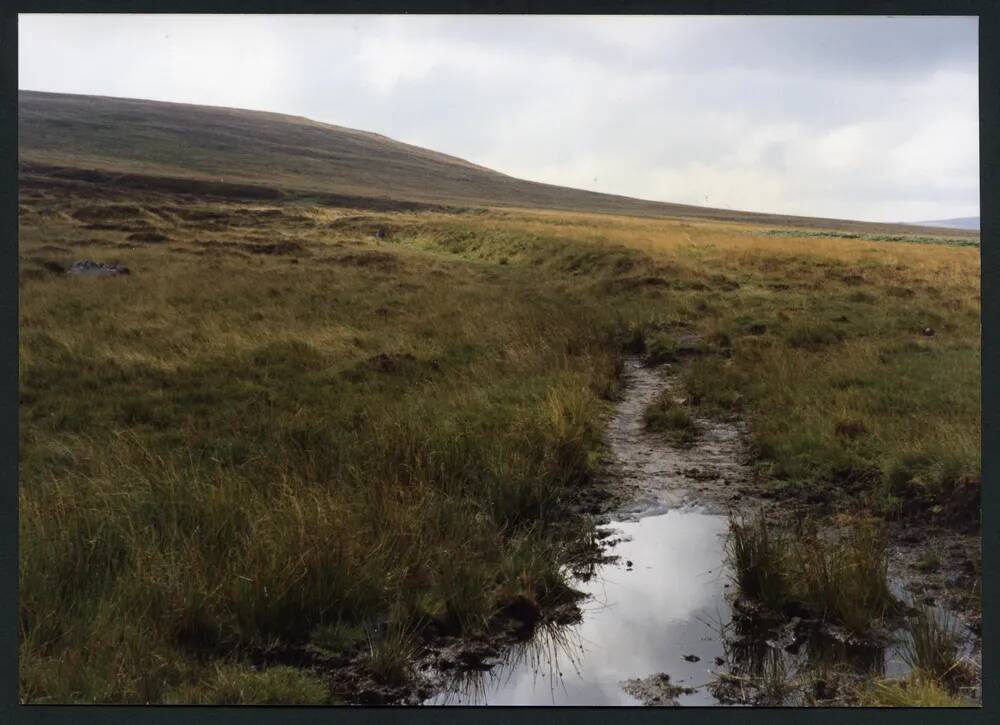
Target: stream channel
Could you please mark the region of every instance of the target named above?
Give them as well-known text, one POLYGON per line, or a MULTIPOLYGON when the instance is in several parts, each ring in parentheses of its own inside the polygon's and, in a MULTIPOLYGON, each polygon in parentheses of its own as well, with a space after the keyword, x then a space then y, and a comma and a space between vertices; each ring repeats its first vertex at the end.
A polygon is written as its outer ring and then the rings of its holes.
MULTIPOLYGON (((609 471, 626 488, 629 502, 606 517, 599 529, 609 545, 609 560, 596 566, 592 575, 573 584, 588 596, 581 602, 582 620, 574 625, 541 627, 529 641, 503 651, 488 670, 453 676, 426 705, 700 705, 741 704, 732 683, 758 680, 779 671, 784 677, 822 662, 869 676, 892 677, 904 675, 910 670, 900 655, 900 632, 880 646, 851 646, 831 639, 804 638, 788 625, 761 632, 740 632, 743 620, 734 616, 734 584, 725 558, 729 506, 739 512, 740 495, 733 495, 724 509, 718 496, 698 495, 709 486, 724 492, 747 478, 742 452, 745 433, 740 423, 698 419, 702 434, 688 448, 672 448, 662 436, 643 430, 642 412, 664 387, 677 394, 669 369, 645 367, 637 357, 627 360, 623 397, 608 425, 609 471)), ((790 694, 768 704, 801 705, 800 697, 790 694)))

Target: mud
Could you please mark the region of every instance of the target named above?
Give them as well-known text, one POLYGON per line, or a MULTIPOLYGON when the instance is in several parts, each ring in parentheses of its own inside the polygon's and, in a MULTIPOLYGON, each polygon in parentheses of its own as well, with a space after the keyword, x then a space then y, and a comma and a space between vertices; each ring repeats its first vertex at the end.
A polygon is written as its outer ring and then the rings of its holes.
MULTIPOLYGON (((740 420, 720 421, 694 415, 700 433, 694 446, 669 448, 663 435, 645 430, 642 421, 643 412, 664 389, 670 392, 678 403, 686 400, 668 365, 649 367, 638 356, 626 360, 623 381, 626 394, 608 423, 606 438, 613 454, 606 462, 602 486, 608 493, 603 513, 605 521, 613 512, 616 518, 627 520, 688 505, 697 505, 716 514, 726 514, 731 508, 742 505, 751 495, 750 453, 746 443, 746 428, 740 420)), ((761 499, 754 504, 767 508, 775 506, 774 502, 761 499)))
POLYGON ((677 685, 672 683, 669 675, 665 673, 659 673, 645 678, 628 680, 623 683, 624 690, 637 699, 645 706, 679 706, 678 696, 693 693, 693 689, 677 685))

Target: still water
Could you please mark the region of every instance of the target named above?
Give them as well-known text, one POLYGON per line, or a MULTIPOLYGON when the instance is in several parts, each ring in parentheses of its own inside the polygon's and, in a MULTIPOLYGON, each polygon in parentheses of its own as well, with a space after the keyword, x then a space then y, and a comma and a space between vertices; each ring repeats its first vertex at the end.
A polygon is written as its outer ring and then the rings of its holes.
MULTIPOLYGON (((727 520, 691 507, 609 525, 623 540, 613 548, 619 560, 600 566, 591 579, 576 586, 590 596, 583 604, 583 620, 577 625, 540 632, 534 640, 509 651, 497 667, 434 697, 428 704, 629 705, 642 703, 623 689, 622 681, 662 672, 670 675, 672 683, 693 688, 711 681, 715 658, 724 656, 720 635, 721 623, 729 621, 730 609, 725 596, 730 580, 722 566, 727 520)), ((678 696, 680 704, 711 704, 715 701, 703 690, 678 696)))

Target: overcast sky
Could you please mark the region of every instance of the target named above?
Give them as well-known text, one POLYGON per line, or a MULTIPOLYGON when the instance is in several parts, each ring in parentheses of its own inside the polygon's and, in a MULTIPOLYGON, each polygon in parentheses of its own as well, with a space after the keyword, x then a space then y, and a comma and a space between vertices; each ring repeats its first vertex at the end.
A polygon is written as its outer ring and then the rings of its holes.
POLYGON ((19 87, 23 89, 121 96, 277 111, 374 132, 457 156, 521 178, 650 199, 760 211, 885 221, 909 221, 979 215, 978 142, 978 46, 976 18, 693 17, 369 16, 20 15, 19 87))

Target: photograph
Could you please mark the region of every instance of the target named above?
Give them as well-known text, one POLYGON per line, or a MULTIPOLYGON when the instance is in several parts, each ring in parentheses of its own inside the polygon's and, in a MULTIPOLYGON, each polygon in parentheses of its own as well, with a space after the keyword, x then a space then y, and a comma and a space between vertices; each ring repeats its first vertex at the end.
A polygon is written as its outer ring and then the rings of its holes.
POLYGON ((72 13, 16 14, 16 183, 16 271, 16 474, 17 700, 21 706, 227 706, 616 708, 982 708, 982 355, 980 208, 980 42, 979 15, 72 13))

